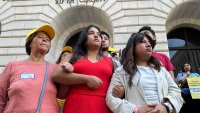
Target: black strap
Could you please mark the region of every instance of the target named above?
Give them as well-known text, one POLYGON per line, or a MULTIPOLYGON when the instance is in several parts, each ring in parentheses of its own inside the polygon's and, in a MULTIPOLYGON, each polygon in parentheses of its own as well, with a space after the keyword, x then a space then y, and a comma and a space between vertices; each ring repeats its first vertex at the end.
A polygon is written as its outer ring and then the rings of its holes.
POLYGON ((42 88, 39 99, 38 104, 36 111, 36 113, 39 113, 40 111, 41 106, 44 94, 47 80, 48 76, 48 71, 49 65, 47 61, 46 63, 46 67, 44 80, 42 88))

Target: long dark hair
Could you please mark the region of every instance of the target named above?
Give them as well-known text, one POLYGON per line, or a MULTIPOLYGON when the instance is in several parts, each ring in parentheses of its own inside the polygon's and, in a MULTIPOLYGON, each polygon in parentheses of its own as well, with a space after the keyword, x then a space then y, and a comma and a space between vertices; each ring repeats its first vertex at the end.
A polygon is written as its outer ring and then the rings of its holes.
MULTIPOLYGON (((99 27, 92 25, 90 25, 88 26, 82 30, 82 31, 76 44, 74 48, 73 55, 73 56, 70 61, 70 63, 74 64, 72 63, 74 63, 79 59, 80 59, 81 56, 86 57, 87 57, 87 47, 86 42, 88 37, 88 33, 89 29, 93 27, 97 29, 98 29, 99 32, 101 32, 99 27)), ((103 55, 102 51, 102 47, 101 46, 98 53, 99 57, 102 57, 103 55)), ((102 39, 101 35, 100 36, 102 39)))
MULTIPOLYGON (((141 43, 144 38, 145 37, 149 38, 148 39, 151 43, 152 46, 154 44, 152 38, 149 36, 142 33, 134 33, 129 39, 127 44, 125 48, 124 55, 123 68, 128 75, 130 76, 129 79, 128 83, 130 87, 132 85, 132 81, 133 77, 136 73, 138 71, 135 59, 136 59, 135 56, 136 58, 135 52, 135 48, 137 43, 141 43)), ((157 70, 160 71, 161 64, 158 60, 151 56, 149 60, 148 61, 148 65, 151 66, 157 70)))

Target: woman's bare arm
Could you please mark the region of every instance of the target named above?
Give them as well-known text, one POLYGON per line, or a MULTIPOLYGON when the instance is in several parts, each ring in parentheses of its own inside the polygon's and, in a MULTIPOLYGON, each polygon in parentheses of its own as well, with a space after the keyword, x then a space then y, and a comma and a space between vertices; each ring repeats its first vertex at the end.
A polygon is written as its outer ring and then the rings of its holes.
POLYGON ((102 83, 101 79, 97 78, 99 77, 94 76, 90 76, 82 74, 75 73, 71 72, 67 72, 63 71, 63 67, 60 66, 62 65, 57 65, 57 66, 53 73, 52 72, 53 81, 57 82, 61 84, 68 85, 82 84, 86 84, 89 88, 93 88, 94 89, 99 87, 99 85, 100 87, 102 83))

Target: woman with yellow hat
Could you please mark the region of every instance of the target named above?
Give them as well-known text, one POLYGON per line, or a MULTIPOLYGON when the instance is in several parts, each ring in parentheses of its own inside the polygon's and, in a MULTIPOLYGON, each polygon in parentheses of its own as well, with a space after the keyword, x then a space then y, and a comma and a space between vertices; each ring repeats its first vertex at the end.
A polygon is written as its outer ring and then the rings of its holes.
POLYGON ((67 62, 71 59, 73 48, 70 46, 65 46, 62 50, 62 51, 56 63, 57 64, 67 61, 67 62))
POLYGON ((4 70, 0 78, 0 113, 55 113, 59 113, 59 107, 56 100, 56 95, 57 91, 55 86, 51 79, 51 74, 56 66, 56 64, 49 63, 45 60, 45 56, 49 50, 51 45, 51 41, 54 37, 55 33, 53 28, 49 25, 44 25, 36 29, 29 31, 26 37, 26 42, 25 46, 27 55, 29 55, 28 59, 21 61, 14 61, 9 63, 4 70))

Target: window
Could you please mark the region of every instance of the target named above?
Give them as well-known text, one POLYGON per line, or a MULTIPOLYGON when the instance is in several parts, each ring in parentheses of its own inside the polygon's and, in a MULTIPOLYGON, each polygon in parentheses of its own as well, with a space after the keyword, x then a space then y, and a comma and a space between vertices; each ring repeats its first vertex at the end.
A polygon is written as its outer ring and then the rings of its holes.
POLYGON ((196 70, 199 66, 200 68, 200 31, 196 29, 192 28, 184 27, 183 28, 179 28, 172 31, 167 35, 168 39, 168 43, 170 56, 171 60, 174 65, 176 69, 175 71, 175 75, 177 75, 178 72, 182 70, 183 64, 186 62, 190 62, 192 67, 192 71, 196 72, 196 70))

